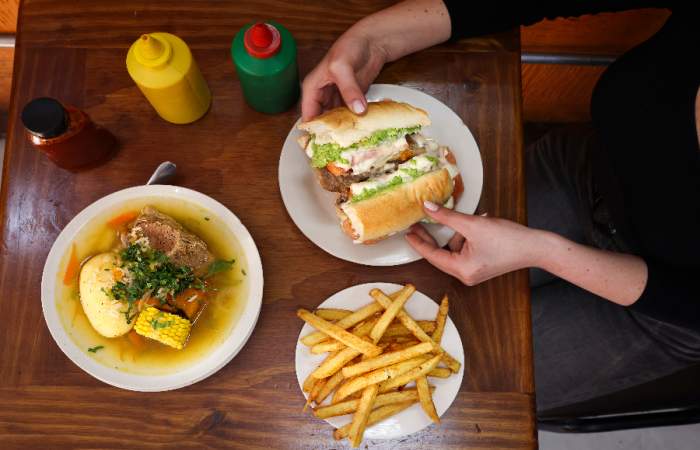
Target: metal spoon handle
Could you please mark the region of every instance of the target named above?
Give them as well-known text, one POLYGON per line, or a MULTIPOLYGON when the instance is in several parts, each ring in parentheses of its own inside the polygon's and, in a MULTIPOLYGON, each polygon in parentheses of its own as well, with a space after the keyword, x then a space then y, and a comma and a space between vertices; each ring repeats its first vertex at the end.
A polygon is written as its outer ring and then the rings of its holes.
POLYGON ((165 182, 174 176, 176 172, 177 166, 173 163, 169 161, 165 161, 159 165, 150 178, 146 184, 148 185, 161 184, 166 184, 165 182))

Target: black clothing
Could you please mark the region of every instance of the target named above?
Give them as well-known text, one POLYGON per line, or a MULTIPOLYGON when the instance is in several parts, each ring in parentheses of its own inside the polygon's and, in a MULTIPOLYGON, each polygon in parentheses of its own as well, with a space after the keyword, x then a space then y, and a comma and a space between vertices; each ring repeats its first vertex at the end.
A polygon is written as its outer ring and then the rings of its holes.
POLYGON ((665 322, 700 330, 700 291, 694 278, 700 274, 700 150, 695 120, 695 101, 700 83, 700 28, 694 2, 630 1, 583 1, 546 4, 539 2, 523 2, 504 5, 497 2, 465 2, 457 0, 444 0, 451 17, 453 39, 501 31, 520 25, 528 25, 546 18, 647 7, 671 8, 672 15, 656 35, 625 54, 607 68, 595 87, 591 105, 591 117, 600 142, 591 153, 592 175, 611 216, 610 225, 629 242, 628 252, 641 256, 648 265, 648 280, 642 296, 629 308, 665 322))

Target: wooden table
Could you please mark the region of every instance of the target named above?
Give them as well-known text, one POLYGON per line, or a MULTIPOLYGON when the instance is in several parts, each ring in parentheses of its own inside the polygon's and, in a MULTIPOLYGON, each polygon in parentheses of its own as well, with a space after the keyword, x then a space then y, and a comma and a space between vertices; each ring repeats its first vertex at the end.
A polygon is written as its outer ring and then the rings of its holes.
MULTIPOLYGON (((257 19, 274 19, 286 25, 298 41, 301 76, 316 64, 334 39, 357 19, 380 8, 382 2, 188 1, 27 1, 21 6, 7 149, 1 199, 0 298, 0 448, 194 448, 231 446, 245 448, 342 448, 348 444, 333 441, 329 425, 301 412, 303 399, 294 374, 294 345, 302 323, 294 316, 297 307, 313 308, 334 292, 355 284, 374 281, 411 282, 435 300, 447 291, 453 304, 451 315, 461 334, 468 362, 460 395, 444 416, 442 424, 398 441, 368 441, 370 448, 533 448, 536 442, 528 280, 524 271, 503 276, 475 287, 466 287, 422 261, 399 267, 372 268, 341 261, 323 252, 302 235, 285 212, 277 186, 277 162, 283 140, 300 113, 297 109, 271 116, 254 112, 244 104, 228 49, 233 36, 244 24, 257 19), (239 355, 217 374, 191 387, 172 392, 143 394, 112 388, 87 375, 65 357, 52 340, 43 321, 40 302, 40 282, 43 265, 52 242, 69 220, 88 204, 116 190, 143 183, 161 160, 176 161, 181 173, 175 183, 210 195, 234 211, 250 230, 260 250, 265 272, 264 304, 254 334, 239 355), (125 71, 126 49, 142 32, 171 31, 188 42, 214 95, 212 110, 200 121, 184 127, 160 121, 125 71), (46 94, 82 108, 118 136, 123 146, 118 156, 105 166, 75 175, 58 169, 26 143, 18 116, 26 101, 46 94)), ((484 159, 485 183, 479 210, 521 222, 525 221, 518 33, 512 32, 477 40, 442 46, 407 57, 386 67, 378 81, 416 87, 443 101, 460 115, 476 137, 484 159)))

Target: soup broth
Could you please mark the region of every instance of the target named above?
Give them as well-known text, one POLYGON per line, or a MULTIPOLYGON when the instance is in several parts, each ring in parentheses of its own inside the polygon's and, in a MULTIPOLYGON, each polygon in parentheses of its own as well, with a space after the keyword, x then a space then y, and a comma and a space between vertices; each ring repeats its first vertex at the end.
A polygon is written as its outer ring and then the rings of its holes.
POLYGON ((205 241, 210 251, 217 260, 236 260, 231 269, 216 275, 213 291, 208 294, 208 303, 193 325, 187 344, 181 351, 148 339, 142 347, 132 344, 127 335, 115 338, 102 337, 92 327, 80 303, 78 277, 66 286, 63 279, 72 251, 71 247, 62 259, 56 281, 57 291, 57 309, 63 325, 77 346, 100 363, 116 369, 136 374, 157 375, 171 374, 189 366, 206 356, 227 338, 240 316, 248 293, 247 266, 238 242, 222 221, 207 210, 195 204, 178 199, 144 198, 112 209, 96 217, 80 231, 73 244, 78 260, 83 263, 93 256, 114 249, 119 239, 116 230, 108 225, 109 220, 124 213, 137 212, 149 205, 168 215, 205 241))

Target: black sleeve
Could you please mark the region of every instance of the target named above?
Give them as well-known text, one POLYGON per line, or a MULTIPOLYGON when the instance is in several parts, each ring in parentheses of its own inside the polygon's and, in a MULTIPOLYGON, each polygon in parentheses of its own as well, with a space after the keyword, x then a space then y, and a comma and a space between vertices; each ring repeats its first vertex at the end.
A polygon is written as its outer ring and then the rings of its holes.
POLYGON ((700 329, 700 290, 692 280, 697 280, 698 275, 697 271, 686 270, 675 268, 670 268, 661 264, 647 260, 648 272, 647 284, 640 298, 630 306, 631 309, 662 321, 698 330, 700 329))
POLYGON ((545 19, 554 19, 560 17, 568 17, 605 12, 613 12, 641 8, 671 8, 673 2, 660 0, 561 0, 556 2, 528 1, 517 1, 510 3, 491 0, 474 2, 465 0, 443 0, 451 19, 451 40, 505 31, 521 25, 530 25, 545 19))

